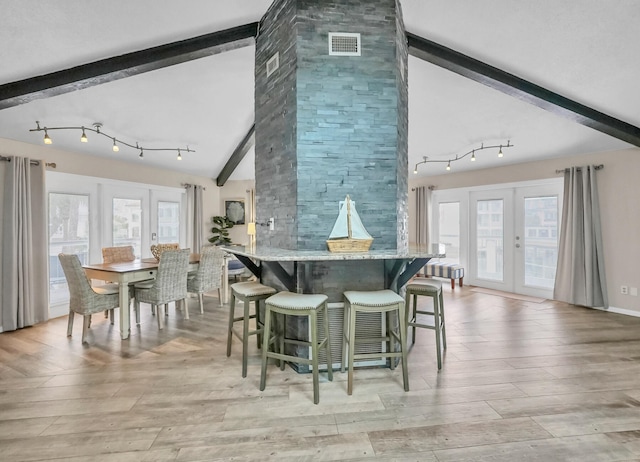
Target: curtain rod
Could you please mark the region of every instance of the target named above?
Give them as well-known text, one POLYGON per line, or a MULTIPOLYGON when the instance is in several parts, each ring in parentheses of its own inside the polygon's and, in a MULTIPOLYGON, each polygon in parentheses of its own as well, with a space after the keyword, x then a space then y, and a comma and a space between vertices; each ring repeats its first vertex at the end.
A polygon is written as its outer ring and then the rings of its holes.
MULTIPOLYGON (((554 172, 557 174, 564 173, 567 171, 569 171, 569 168, 564 168, 566 169, 558 169, 554 172)), ((602 164, 598 164, 600 165, 595 165, 592 167, 596 170, 599 170, 604 168, 604 165, 602 164)), ((582 170, 580 169, 582 168, 578 167, 578 171, 582 170)))
MULTIPOLYGON (((11 158, 3 156, 0 156, 0 161, 6 161, 10 162, 11 160, 11 158)), ((55 168, 57 167, 56 163, 45 163, 45 166, 48 167, 55 168)), ((30 160, 30 164, 33 165, 38 165, 41 163, 37 160, 30 160)))

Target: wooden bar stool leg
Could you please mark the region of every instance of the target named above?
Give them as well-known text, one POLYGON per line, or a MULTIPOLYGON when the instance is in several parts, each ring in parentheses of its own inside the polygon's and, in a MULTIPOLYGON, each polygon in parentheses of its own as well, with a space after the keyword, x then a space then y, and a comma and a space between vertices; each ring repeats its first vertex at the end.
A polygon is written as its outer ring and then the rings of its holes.
POLYGON ((443 349, 446 349, 446 328, 445 319, 444 308, 443 295, 443 291, 440 291, 439 297, 440 303, 440 315, 442 330, 442 335, 443 349))
POLYGON ((231 348, 233 333, 234 316, 235 310, 235 300, 236 298, 234 294, 232 293, 231 297, 229 315, 228 331, 227 346, 227 357, 231 356, 231 348))
MULTIPOLYGON (((259 299, 255 304, 255 311, 256 309, 255 315, 256 327, 259 331, 257 335, 258 343, 258 348, 261 348, 262 344, 263 328, 263 321, 261 318, 260 312, 260 308, 259 299)), ((262 303, 266 305, 263 299, 262 303)))
MULTIPOLYGON (((277 332, 277 339, 276 339, 278 351, 281 354, 285 354, 285 344, 286 326, 287 318, 286 314, 282 313, 277 318, 277 325, 278 323, 277 332)), ((279 363, 280 367, 284 372, 285 366, 285 360, 280 358, 279 363)))
POLYGON ((312 366, 314 398, 314 404, 318 404, 319 400, 319 391, 318 352, 319 351, 318 346, 317 323, 317 311, 313 311, 309 313, 310 335, 312 361, 311 366, 312 366))
POLYGON ((351 305, 349 312, 350 319, 349 324, 348 367, 348 395, 352 395, 354 366, 355 334, 356 329, 355 328, 357 310, 351 305))
POLYGON ((245 298, 243 305, 244 305, 243 310, 244 315, 243 324, 243 330, 242 343, 243 347, 242 356, 242 378, 246 377, 247 373, 248 348, 248 344, 250 315, 250 301, 245 298))
MULTIPOLYGON (((413 293, 413 298, 412 319, 411 317, 412 323, 415 323, 417 319, 417 294, 413 293)), ((416 340, 416 327, 414 324, 412 327, 412 344, 415 344, 416 340)), ((409 312, 410 305, 409 304, 406 308, 407 312, 409 312)))
POLYGON ((406 308, 401 305, 399 306, 398 313, 399 333, 400 341, 402 364, 403 374, 404 390, 409 392, 409 385, 407 363, 407 343, 406 339, 407 331, 407 326, 405 323, 405 315, 404 311, 406 308))
POLYGON ((342 351, 341 366, 340 370, 343 374, 345 372, 348 359, 348 346, 351 347, 348 344, 349 320, 349 314, 350 308, 346 302, 344 306, 343 321, 342 346, 342 351))
MULTIPOLYGON (((395 353, 395 340, 392 333, 394 330, 392 324, 392 315, 391 311, 386 311, 385 315, 386 317, 386 329, 385 336, 387 340, 387 352, 391 353, 395 353)), ((395 362, 396 364, 395 358, 391 357, 389 358, 390 364, 390 369, 393 370, 395 369, 395 362)))
POLYGON ((329 324, 328 317, 329 317, 327 305, 325 304, 322 312, 323 314, 323 319, 325 343, 327 363, 327 367, 328 377, 331 382, 333 379, 333 364, 331 352, 330 336, 329 329, 329 324))
POLYGON ((264 330, 262 350, 262 362, 261 369, 260 390, 264 391, 266 384, 267 355, 268 349, 269 349, 271 326, 271 321, 272 315, 268 304, 265 308, 264 330))
POLYGON ((437 365, 439 371, 442 367, 441 346, 441 326, 439 302, 439 298, 436 294, 433 298, 434 307, 433 308, 434 325, 436 338, 437 365))

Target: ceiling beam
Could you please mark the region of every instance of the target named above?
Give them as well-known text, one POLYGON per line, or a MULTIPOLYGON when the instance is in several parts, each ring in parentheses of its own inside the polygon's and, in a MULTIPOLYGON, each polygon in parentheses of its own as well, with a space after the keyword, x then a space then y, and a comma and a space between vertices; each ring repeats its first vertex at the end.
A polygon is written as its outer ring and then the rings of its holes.
POLYGON ((409 54, 483 84, 531 104, 634 145, 640 147, 640 128, 632 125, 574 101, 509 73, 417 35, 407 32, 409 54))
POLYGON ((0 85, 0 109, 24 104, 36 99, 45 98, 97 85, 192 60, 212 55, 253 44, 259 27, 259 22, 249 24, 199 36, 105 59, 48 74, 0 85))
POLYGON ((249 130, 243 139, 238 145, 225 165, 216 180, 217 187, 222 187, 246 155, 249 150, 255 145, 255 122, 249 130))

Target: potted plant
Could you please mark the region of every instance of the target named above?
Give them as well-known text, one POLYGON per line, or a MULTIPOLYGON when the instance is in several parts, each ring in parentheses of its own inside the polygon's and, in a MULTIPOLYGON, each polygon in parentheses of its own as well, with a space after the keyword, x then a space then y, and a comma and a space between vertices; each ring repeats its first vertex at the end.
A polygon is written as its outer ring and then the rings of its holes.
POLYGON ((207 240, 211 243, 215 245, 222 245, 231 243, 231 239, 228 237, 229 235, 228 229, 232 228, 234 225, 233 221, 232 221, 225 216, 213 216, 212 219, 213 226, 210 231, 214 234, 207 240))

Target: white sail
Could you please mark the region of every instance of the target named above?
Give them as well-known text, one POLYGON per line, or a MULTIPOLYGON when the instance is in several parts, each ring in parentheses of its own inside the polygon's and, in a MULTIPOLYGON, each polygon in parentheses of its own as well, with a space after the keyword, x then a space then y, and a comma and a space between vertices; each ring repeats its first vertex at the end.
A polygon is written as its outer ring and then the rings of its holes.
POLYGON ((355 239, 368 239, 372 237, 366 230, 363 225, 359 216, 355 208, 352 205, 351 210, 351 231, 352 233, 351 237, 355 239))
POLYGON ((351 238, 356 239, 370 239, 371 237, 364 227, 352 201, 351 201, 349 196, 347 195, 340 209, 339 215, 329 237, 331 239, 351 238), (349 235, 349 228, 351 228, 351 235, 349 235))

